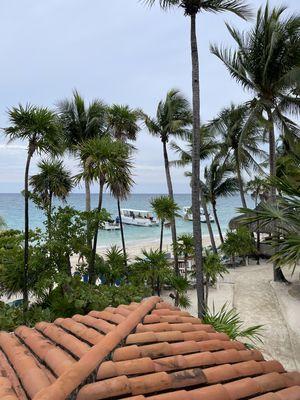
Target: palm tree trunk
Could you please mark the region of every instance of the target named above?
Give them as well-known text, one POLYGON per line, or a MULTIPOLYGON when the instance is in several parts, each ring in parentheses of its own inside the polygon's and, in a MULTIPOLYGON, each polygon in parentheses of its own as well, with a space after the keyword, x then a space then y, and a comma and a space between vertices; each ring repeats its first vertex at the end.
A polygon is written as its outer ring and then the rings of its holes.
POLYGON ((219 234, 220 239, 222 244, 224 243, 224 240, 222 232, 219 221, 216 208, 216 203, 214 202, 213 201, 212 206, 213 212, 215 221, 217 225, 217 227, 219 234))
POLYGON ((210 277, 206 276, 205 285, 205 303, 206 307, 208 306, 208 302, 209 288, 209 278, 210 277))
MULTIPOLYGON (((269 128, 269 169, 270 177, 276 177, 276 145, 275 136, 274 123, 272 113, 270 108, 267 111, 268 116, 269 128)), ((273 263, 273 276, 275 282, 287 282, 287 281, 280 267, 278 267, 276 263, 273 263)), ((276 202, 276 187, 272 184, 270 193, 271 195, 271 201, 274 205, 276 202)), ((275 253, 278 249, 278 246, 275 247, 275 253)))
POLYGON ((247 205, 245 197, 243 181, 241 171, 241 169, 239 157, 237 149, 235 152, 236 170, 238 182, 240 194, 242 204, 243 208, 247 208, 247 205))
POLYGON ((196 284, 197 296, 198 315, 201 319, 205 314, 204 296, 203 267, 202 262, 202 236, 200 218, 200 142, 200 93, 199 70, 199 62, 197 41, 196 28, 196 14, 191 14, 191 48, 192 70, 192 81, 193 103, 193 129, 192 152, 192 202, 193 224, 193 230, 195 253, 196 284))
POLYGON ((124 259, 124 264, 126 271, 126 276, 127 274, 127 257, 125 239, 123 225, 121 211, 120 200, 118 196, 117 200, 118 214, 119 219, 121 236, 123 253, 124 259))
MULTIPOLYGON (((90 183, 89 179, 86 178, 84 181, 85 187, 85 210, 86 212, 90 212, 91 210, 91 200, 90 183)), ((90 230, 90 224, 88 219, 87 222, 87 243, 90 249, 91 247, 92 249, 92 240, 90 230)))
POLYGON ((34 149, 33 145, 29 144, 25 172, 24 182, 25 186, 24 191, 24 220, 25 224, 24 229, 24 260, 23 281, 24 279, 23 286, 23 304, 24 322, 26 322, 26 313, 28 309, 29 300, 28 293, 28 279, 29 257, 29 174, 30 164, 32 157, 34 153, 34 149))
POLYGON ((185 272, 185 278, 187 281, 188 275, 187 271, 188 267, 188 256, 185 252, 184 258, 185 272))
MULTIPOLYGON (((97 218, 97 220, 94 233, 94 239, 93 243, 91 260, 89 264, 89 283, 91 284, 95 284, 96 279, 95 272, 95 264, 97 245, 99 228, 100 224, 99 218, 97 218)), ((100 181, 99 189, 98 204, 97 209, 98 213, 100 213, 102 208, 103 192, 104 188, 104 183, 102 179, 100 178, 99 183, 100 181)))
POLYGON ((49 197, 49 202, 47 214, 48 226, 48 238, 51 239, 51 232, 52 228, 51 224, 52 214, 52 206, 53 194, 50 190, 49 197))
POLYGON ((210 217, 208 212, 206 200, 200 187, 201 195, 201 204, 203 208, 206 220, 208 230, 210 238, 210 240, 213 252, 216 254, 217 254, 217 249, 213 232, 211 224, 210 217))
MULTIPOLYGON (((165 171, 169 197, 174 201, 174 197, 172 181, 170 170, 169 160, 168 155, 167 149, 167 145, 166 141, 163 141, 163 151, 164 159, 165 171)), ((177 237, 176 226, 176 222, 175 217, 170 220, 171 226, 171 231, 173 248, 174 260, 174 267, 176 275, 179 275, 179 270, 178 255, 176 247, 177 237)))
POLYGON ((85 209, 87 212, 91 211, 91 199, 90 184, 89 180, 87 178, 84 180, 85 188, 85 209))
POLYGON ((160 252, 162 252, 163 244, 163 239, 164 225, 164 221, 162 218, 161 222, 161 226, 160 241, 160 252))

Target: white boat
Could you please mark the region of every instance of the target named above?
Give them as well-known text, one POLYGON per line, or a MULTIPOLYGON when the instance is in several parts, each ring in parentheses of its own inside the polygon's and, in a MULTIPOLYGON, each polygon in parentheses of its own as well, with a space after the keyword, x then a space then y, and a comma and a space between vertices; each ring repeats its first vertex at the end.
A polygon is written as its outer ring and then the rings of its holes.
MULTIPOLYGON (((189 220, 187 221, 191 221, 193 220, 193 216, 191 207, 186 207, 188 206, 184 207, 183 206, 183 211, 184 219, 189 220)), ((205 215, 204 210, 201 206, 200 208, 200 220, 202 223, 206 223, 206 219, 205 215)), ((214 222, 214 218, 209 214, 209 216, 210 222, 214 222)))
POLYGON ((151 211, 143 210, 125 209, 121 209, 122 222, 125 224, 139 226, 147 227, 158 226, 159 224, 157 220, 155 219, 153 214, 151 211))
POLYGON ((112 231, 119 230, 121 229, 120 224, 115 221, 106 221, 101 227, 101 229, 108 231, 112 231))

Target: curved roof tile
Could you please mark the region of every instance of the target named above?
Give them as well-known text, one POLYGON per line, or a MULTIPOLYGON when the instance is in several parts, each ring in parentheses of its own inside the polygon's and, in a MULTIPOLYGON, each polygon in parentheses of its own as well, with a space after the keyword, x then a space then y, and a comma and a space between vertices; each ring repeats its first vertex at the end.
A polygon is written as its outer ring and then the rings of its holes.
POLYGON ((89 400, 111 399, 152 400, 236 400, 242 399, 279 400, 300 400, 300 372, 286 372, 280 363, 274 360, 266 361, 258 350, 249 350, 241 342, 229 340, 227 335, 217 332, 209 325, 202 324, 201 320, 192 316, 188 313, 166 303, 156 296, 134 304, 108 307, 103 311, 91 311, 87 316, 76 315, 72 318, 59 318, 52 323, 40 322, 33 329, 22 326, 16 329, 14 333, 0 332, 0 400, 62 400, 66 399, 89 400))

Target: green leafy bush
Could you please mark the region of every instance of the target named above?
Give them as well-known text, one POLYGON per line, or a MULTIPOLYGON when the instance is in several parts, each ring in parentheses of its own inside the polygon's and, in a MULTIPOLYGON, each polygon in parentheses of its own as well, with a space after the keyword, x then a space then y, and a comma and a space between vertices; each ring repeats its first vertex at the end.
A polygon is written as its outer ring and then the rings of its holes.
MULTIPOLYGON (((15 307, 6 304, 0 301, 0 330, 13 331, 17 327, 23 324, 24 322, 23 310, 21 306, 15 307)), ((42 307, 34 305, 28 310, 26 324, 29 326, 34 326, 37 322, 42 321, 53 321, 53 316, 52 312, 48 309, 43 309, 42 307)))
POLYGON ((80 276, 68 277, 70 276, 61 275, 59 284, 43 301, 41 304, 44 308, 49 308, 56 317, 70 317, 75 314, 85 314, 92 310, 102 310, 108 306, 117 306, 120 304, 128 304, 133 301, 140 302, 144 297, 149 295, 148 288, 134 286, 129 284, 118 286, 120 287, 103 285, 97 286, 82 282, 80 276))

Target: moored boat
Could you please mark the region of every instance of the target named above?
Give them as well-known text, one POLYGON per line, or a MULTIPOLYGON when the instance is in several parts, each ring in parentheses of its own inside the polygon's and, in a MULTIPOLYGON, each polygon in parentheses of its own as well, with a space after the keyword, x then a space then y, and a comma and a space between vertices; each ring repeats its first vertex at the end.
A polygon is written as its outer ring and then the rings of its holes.
POLYGON ((130 225, 140 226, 147 227, 158 226, 158 222, 154 217, 153 213, 151 211, 143 210, 125 209, 121 209, 122 222, 125 224, 130 225))
POLYGON ((112 231, 119 230, 121 229, 120 225, 121 224, 116 221, 105 221, 105 222, 101 227, 101 229, 108 231, 112 231))
MULTIPOLYGON (((183 206, 183 216, 185 220, 191 221, 193 220, 193 216, 191 207, 189 207, 185 206, 184 208, 183 206)), ((200 222, 205 223, 206 223, 206 217, 204 211, 204 210, 201 206, 200 208, 200 222)), ((214 222, 214 218, 209 214, 209 216, 210 222, 214 222)))

